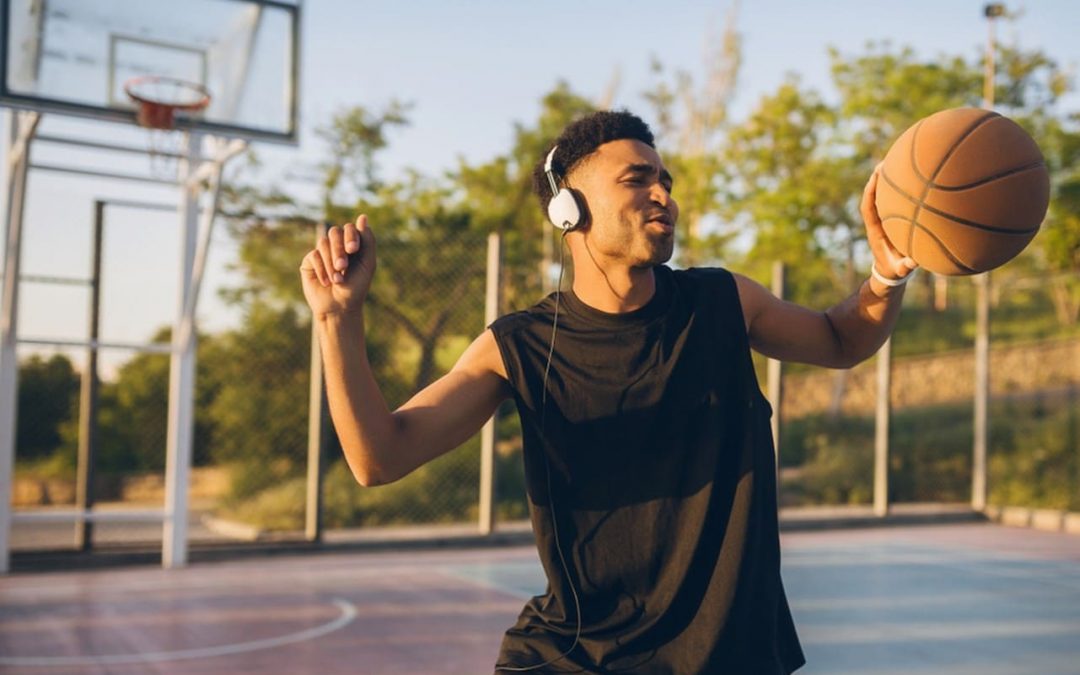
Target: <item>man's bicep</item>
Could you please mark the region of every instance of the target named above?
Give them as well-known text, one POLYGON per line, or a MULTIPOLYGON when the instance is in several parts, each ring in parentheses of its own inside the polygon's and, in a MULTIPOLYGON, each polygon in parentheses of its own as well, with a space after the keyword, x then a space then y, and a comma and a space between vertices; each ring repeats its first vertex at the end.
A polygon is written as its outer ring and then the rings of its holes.
POLYGON ((825 313, 812 310, 778 298, 760 284, 740 275, 736 275, 737 284, 747 326, 748 337, 751 347, 766 356, 783 361, 798 362, 829 367, 841 367, 841 346, 837 335, 825 313))
POLYGON ((512 394, 493 334, 488 329, 470 345, 449 372, 420 391, 393 413, 401 431, 400 462, 397 472, 399 478, 431 460, 457 447, 473 436, 494 413, 500 403, 512 394))

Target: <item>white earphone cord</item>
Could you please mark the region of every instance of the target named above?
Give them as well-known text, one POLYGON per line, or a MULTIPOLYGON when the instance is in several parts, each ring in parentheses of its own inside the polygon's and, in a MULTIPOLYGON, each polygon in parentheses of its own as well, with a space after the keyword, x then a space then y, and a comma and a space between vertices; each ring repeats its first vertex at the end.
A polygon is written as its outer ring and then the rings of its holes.
MULTIPOLYGON (((574 641, 570 647, 558 656, 545 662, 530 666, 522 667, 496 666, 496 671, 524 672, 547 666, 569 655, 576 647, 580 640, 582 625, 580 600, 569 571, 561 546, 553 499, 550 463, 545 452, 544 454, 549 505, 556 547, 565 576, 575 603, 576 628, 574 641)), ((552 334, 543 382, 541 424, 541 437, 546 428, 546 403, 548 375, 553 355, 556 334, 564 266, 565 240, 568 231, 564 231, 560 243, 560 271, 556 294, 556 301, 552 329, 552 334)))

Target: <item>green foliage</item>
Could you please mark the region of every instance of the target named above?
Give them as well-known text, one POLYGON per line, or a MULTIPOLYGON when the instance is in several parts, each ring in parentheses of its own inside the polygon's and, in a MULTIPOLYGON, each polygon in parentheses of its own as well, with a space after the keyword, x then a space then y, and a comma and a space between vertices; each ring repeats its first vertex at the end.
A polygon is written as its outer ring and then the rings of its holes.
POLYGON ((801 419, 784 425, 781 432, 781 466, 787 469, 795 466, 794 477, 784 479, 781 489, 784 505, 809 504, 855 504, 868 503, 872 498, 873 472, 873 420, 857 419, 833 419, 826 416, 816 416, 801 419))
POLYGON ((302 474, 306 460, 310 345, 310 326, 308 317, 303 317, 293 308, 277 309, 255 303, 247 310, 242 328, 217 336, 202 358, 201 367, 214 391, 213 398, 205 402, 205 412, 213 424, 213 442, 207 446, 208 461, 244 467, 233 472, 233 497, 251 495, 286 478, 302 474))
POLYGON ((677 261, 683 267, 714 263, 724 257, 736 233, 729 227, 723 227, 718 218, 725 176, 723 150, 728 141, 730 103, 735 93, 741 61, 741 37, 735 28, 737 8, 732 6, 719 38, 710 35, 706 42, 702 82, 697 84, 689 72, 679 70, 673 73, 673 82, 668 81, 662 64, 654 58, 651 69, 658 81, 642 96, 654 109, 658 147, 668 168, 677 179, 674 192, 680 208, 677 261))
POLYGON ((587 99, 573 92, 565 82, 560 82, 541 99, 539 115, 533 125, 515 124, 513 141, 509 151, 481 164, 470 166, 463 162, 448 177, 458 204, 469 211, 477 229, 486 232, 499 232, 502 236, 503 271, 502 300, 504 308, 523 308, 534 303, 551 285, 547 275, 551 265, 557 261, 559 241, 556 231, 548 222, 532 190, 532 172, 563 128, 573 120, 594 110, 595 106, 587 99))
POLYGON ((320 166, 323 175, 324 207, 327 211, 332 210, 332 205, 339 202, 342 196, 337 194, 344 182, 353 192, 353 198, 378 189, 381 184, 377 175, 376 154, 388 146, 387 132, 393 127, 408 125, 407 113, 411 105, 394 100, 381 113, 373 113, 362 106, 354 106, 335 115, 327 126, 318 128, 316 134, 325 141, 329 150, 329 160, 320 166))
POLYGON ((60 431, 61 425, 73 420, 77 423, 80 378, 67 356, 57 354, 47 360, 36 354, 20 362, 18 376, 18 408, 20 421, 16 433, 16 453, 20 460, 36 460, 49 457, 61 446, 62 440, 60 431))
MULTIPOLYGON (((993 400, 990 410, 989 499, 993 504, 1080 510, 1080 391, 1075 386, 1071 390, 1034 397, 993 400)), ((868 417, 833 419, 823 415, 785 422, 781 435, 781 461, 787 477, 782 488, 785 505, 867 503, 872 499, 874 420, 868 417)), ((890 424, 890 488, 892 502, 967 502, 971 494, 971 456, 973 445, 973 416, 971 404, 902 410, 893 414, 890 424)))
POLYGON ((1074 386, 1069 391, 1050 396, 1041 396, 1031 400, 1007 403, 999 407, 992 426, 989 456, 989 501, 995 504, 1064 509, 1080 512, 1080 391, 1074 386))
MULTIPOLYGON (((240 326, 219 335, 200 337, 196 413, 196 462, 229 465, 234 480, 227 508, 234 517, 266 527, 294 529, 302 524, 311 326, 296 270, 315 239, 318 221, 342 222, 366 211, 378 238, 379 266, 367 308, 367 354, 392 408, 446 370, 481 328, 486 234, 503 235, 503 309, 528 307, 549 287, 559 242, 530 191, 533 167, 567 123, 596 107, 561 81, 542 98, 535 120, 517 124, 507 152, 435 177, 409 172, 392 182, 381 179, 378 160, 394 132, 408 125, 409 105, 394 101, 377 112, 359 105, 342 111, 318 131, 327 148, 319 205, 307 205, 289 189, 230 183, 225 198, 229 229, 241 246, 235 268, 244 281, 223 296, 244 314, 240 326)), ((924 59, 908 49, 873 43, 857 54, 830 51, 834 92, 825 95, 791 77, 761 99, 746 119, 735 122, 727 116, 739 68, 739 39, 730 21, 722 40, 714 40, 700 87, 686 73, 655 70, 657 85, 647 97, 656 112, 659 148, 676 177, 676 196, 682 206, 679 264, 724 263, 765 282, 774 260, 787 262, 790 300, 823 309, 851 291, 867 263, 857 203, 865 181, 894 138, 918 119, 943 108, 980 103, 982 61, 948 54, 924 59)), ((1050 294, 1011 290, 995 311, 995 340, 1052 334, 1050 306, 1061 326, 1075 325, 1080 307, 1080 117, 1061 114, 1054 106, 1072 85, 1044 52, 1000 48, 997 96, 1001 106, 1034 134, 1054 176, 1054 196, 1047 222, 1031 250, 994 277, 1005 283, 1049 273, 1050 294)), ((332 465, 326 479, 327 520, 332 527, 475 518, 478 451, 476 438, 396 484, 360 489, 341 460, 332 465)), ((116 382, 101 386, 101 458, 108 471, 162 470, 169 359, 143 354, 121 367, 116 382)), ((812 502, 868 502, 873 428, 868 420, 806 419, 784 427, 784 464, 798 468, 800 498, 812 502)), ((971 421, 951 409, 899 413, 894 419, 894 490, 898 499, 960 499, 965 493, 971 421)), ((1075 475, 1076 417, 1050 411, 1023 437, 995 426, 995 494, 1044 503, 1064 503, 1061 475, 1075 475)), ((78 380, 69 363, 31 362, 19 396, 56 389, 49 406, 19 402, 23 410, 42 410, 41 425, 20 425, 20 456, 72 460, 77 431, 72 411, 78 380)), ((897 354, 969 346, 973 330, 967 286, 957 282, 949 309, 941 313, 908 306, 897 331, 897 354)), ((518 518, 527 514, 519 449, 498 453, 499 511, 518 518)), ((517 438, 516 419, 504 410, 499 419, 501 439, 517 438)), ((1031 417, 1021 405, 1005 419, 1031 417)))

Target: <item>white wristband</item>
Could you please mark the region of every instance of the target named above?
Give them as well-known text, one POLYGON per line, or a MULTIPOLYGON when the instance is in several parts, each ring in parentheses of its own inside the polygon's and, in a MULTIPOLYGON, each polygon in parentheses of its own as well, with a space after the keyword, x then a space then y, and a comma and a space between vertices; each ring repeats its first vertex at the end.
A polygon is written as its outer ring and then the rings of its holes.
POLYGON ((882 284, 889 287, 897 287, 906 284, 914 275, 917 270, 917 268, 913 270, 903 277, 898 279, 890 279, 885 277, 876 269, 876 265, 872 263, 870 272, 872 277, 882 284))

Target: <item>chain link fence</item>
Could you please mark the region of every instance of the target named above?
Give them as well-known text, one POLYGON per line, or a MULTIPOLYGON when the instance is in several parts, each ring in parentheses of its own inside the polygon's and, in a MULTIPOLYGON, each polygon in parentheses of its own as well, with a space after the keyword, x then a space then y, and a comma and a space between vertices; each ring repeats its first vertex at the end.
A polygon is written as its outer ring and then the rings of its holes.
MULTIPOLYGON (((228 326, 199 335, 194 451, 189 498, 192 543, 303 538, 308 506, 309 410, 312 377, 311 318, 296 296, 282 298, 253 287, 236 290, 228 326)), ((993 504, 1080 510, 1080 331, 1058 320, 1051 287, 1042 276, 1003 271, 993 276, 988 500, 993 504)), ((975 290, 971 279, 951 279, 945 288, 925 273, 909 288, 901 321, 892 341, 892 402, 888 472, 891 503, 970 503, 972 492, 975 290)), ((365 311, 367 350, 376 378, 391 410, 446 373, 484 326, 486 236, 464 229, 433 240, 407 232, 379 236, 379 267, 365 311)), ((781 506, 869 505, 874 500, 876 364, 874 358, 847 372, 785 366, 780 416, 781 506)), ((163 508, 169 386, 168 354, 115 355, 102 373, 96 410, 93 508, 111 510, 163 508)), ((329 530, 368 533, 412 527, 475 526, 479 517, 481 449, 480 435, 390 485, 363 489, 353 479, 331 428, 324 428, 320 523, 329 530)), ((22 347, 21 356, 15 502, 18 510, 35 511, 76 505, 81 380, 86 363, 84 350, 22 347)), ((507 401, 496 414, 494 515, 500 524, 527 519, 520 432, 514 406, 507 401)), ((69 548, 79 543, 70 523, 17 522, 14 550, 69 548)), ((92 545, 160 544, 161 522, 95 524, 92 545)), ((287 234, 266 234, 284 260, 298 260, 311 243, 311 224, 287 234)), ((151 341, 167 344, 170 331, 162 327, 151 341)), ((228 265, 245 253, 226 247, 228 265)))
MULTIPOLYGON (((1080 487, 1080 404, 1080 329, 1055 307, 1053 280, 1036 273, 1007 267, 993 273, 990 300, 990 391, 988 437, 988 499, 991 504, 1075 510, 1080 487)), ((976 300, 976 285, 972 278, 941 279, 924 273, 907 290, 904 309, 892 340, 891 405, 888 433, 888 490, 890 503, 971 503, 973 494, 976 300)), ((875 357, 845 373, 798 367, 785 369, 780 446, 782 502, 785 507, 872 503, 878 372, 875 357)))

